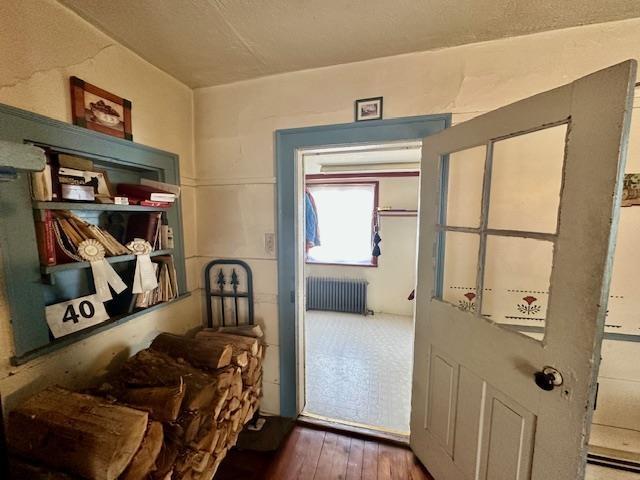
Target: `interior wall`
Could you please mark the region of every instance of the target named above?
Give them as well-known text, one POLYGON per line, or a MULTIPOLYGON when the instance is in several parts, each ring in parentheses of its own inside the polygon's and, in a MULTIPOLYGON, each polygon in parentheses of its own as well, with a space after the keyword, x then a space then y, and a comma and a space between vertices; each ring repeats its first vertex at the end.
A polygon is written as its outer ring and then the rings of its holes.
MULTIPOLYGON (((379 217, 379 233, 382 239, 380 246, 382 254, 378 259, 377 267, 326 265, 309 263, 305 265, 305 276, 313 276, 364 279, 368 281, 367 296, 367 307, 377 313, 388 313, 402 315, 413 315, 414 303, 407 298, 415 286, 417 225, 417 217, 395 217, 383 215, 379 217)), ((379 181, 379 207, 418 210, 419 177, 413 177, 378 177, 370 179, 379 181)))
MULTIPOLYGON (((265 247, 264 235, 276 231, 274 131, 280 129, 352 122, 354 99, 383 96, 385 118, 452 112, 455 123, 517 100, 561 85, 599 69, 630 58, 640 58, 640 19, 561 30, 514 38, 298 72, 195 90, 196 195, 199 208, 198 251, 205 259, 216 256, 244 258, 253 266, 261 283, 258 289, 263 320, 271 347, 267 354, 264 406, 272 411, 279 411, 279 380, 277 316, 277 254, 265 247)), ((640 371, 614 353, 624 348, 636 349, 636 344, 607 341, 604 346, 603 377, 619 380, 628 385, 639 385, 640 371)), ((631 170, 640 168, 640 123, 635 120, 629 166, 631 170)), ((627 281, 624 288, 633 289, 636 282, 627 281)), ((624 400, 613 392, 611 401, 624 400)))
MULTIPOLYGON (((123 47, 53 0, 9 0, 0 2, 0 52, 0 102, 71 123, 69 76, 74 75, 132 101, 132 128, 135 141, 179 154, 182 184, 182 201, 188 281, 188 290, 197 289, 199 274, 196 258, 196 208, 194 182, 195 170, 193 150, 193 91, 123 47)), ((148 344, 158 331, 183 332, 201 323, 201 301, 197 291, 190 297, 53 353, 42 356, 20 367, 12 367, 8 361, 13 354, 10 314, 2 286, 0 290, 0 392, 7 408, 25 396, 53 383, 70 386, 82 386, 148 344)))

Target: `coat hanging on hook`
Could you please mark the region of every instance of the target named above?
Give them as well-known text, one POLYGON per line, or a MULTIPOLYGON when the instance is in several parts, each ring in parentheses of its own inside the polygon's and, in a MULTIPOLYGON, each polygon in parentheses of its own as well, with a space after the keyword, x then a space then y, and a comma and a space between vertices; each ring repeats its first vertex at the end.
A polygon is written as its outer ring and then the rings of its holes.
POLYGON ((377 224, 375 227, 375 232, 373 240, 373 248, 372 255, 373 257, 377 257, 381 256, 381 250, 379 245, 382 240, 378 232, 379 228, 377 224))

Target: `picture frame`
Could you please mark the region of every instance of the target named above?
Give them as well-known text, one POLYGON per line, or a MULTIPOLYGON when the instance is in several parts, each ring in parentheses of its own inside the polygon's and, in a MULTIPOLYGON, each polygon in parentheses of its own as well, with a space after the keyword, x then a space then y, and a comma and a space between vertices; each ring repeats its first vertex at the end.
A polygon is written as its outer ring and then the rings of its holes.
POLYGON ((380 120, 383 116, 383 97, 373 97, 371 98, 359 99, 355 101, 355 122, 362 121, 380 120))
POLYGON ((621 202, 621 206, 624 207, 640 205, 640 173, 633 173, 631 174, 625 174, 624 178, 622 199, 621 202))
POLYGON ((72 116, 73 124, 96 131, 128 140, 133 140, 131 125, 131 116, 132 102, 102 89, 75 76, 71 76, 70 81, 72 116))

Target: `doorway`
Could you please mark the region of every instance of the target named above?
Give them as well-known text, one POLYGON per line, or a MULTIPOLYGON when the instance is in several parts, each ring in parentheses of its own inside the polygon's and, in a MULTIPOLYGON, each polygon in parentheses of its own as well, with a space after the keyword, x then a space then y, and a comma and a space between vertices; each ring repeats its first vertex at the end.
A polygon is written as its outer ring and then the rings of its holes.
POLYGON ((416 141, 445 129, 451 124, 451 114, 438 114, 403 118, 281 130, 276 132, 277 187, 277 201, 278 282, 279 344, 280 376, 280 415, 288 417, 297 417, 302 411, 306 402, 304 388, 305 382, 304 361, 304 330, 302 310, 304 304, 304 275, 297 267, 302 264, 304 251, 297 247, 299 216, 304 209, 296 203, 302 184, 302 152, 328 146, 378 145, 393 142, 416 141))
POLYGON ((394 435, 409 436, 414 307, 413 292, 415 286, 421 141, 379 144, 318 148, 301 151, 303 186, 299 190, 298 204, 304 203, 304 218, 299 219, 298 248, 304 252, 298 267, 304 280, 304 302, 299 312, 304 330, 305 402, 303 413, 306 417, 380 431, 394 435))

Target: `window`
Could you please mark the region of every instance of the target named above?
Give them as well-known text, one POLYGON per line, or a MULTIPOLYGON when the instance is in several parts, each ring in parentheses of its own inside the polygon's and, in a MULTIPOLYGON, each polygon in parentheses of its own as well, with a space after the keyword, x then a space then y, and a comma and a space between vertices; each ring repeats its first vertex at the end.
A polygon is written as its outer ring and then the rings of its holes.
POLYGON ((372 256, 372 242, 377 204, 378 182, 327 182, 323 183, 307 183, 306 212, 307 262, 314 263, 377 266, 377 259, 372 256))

